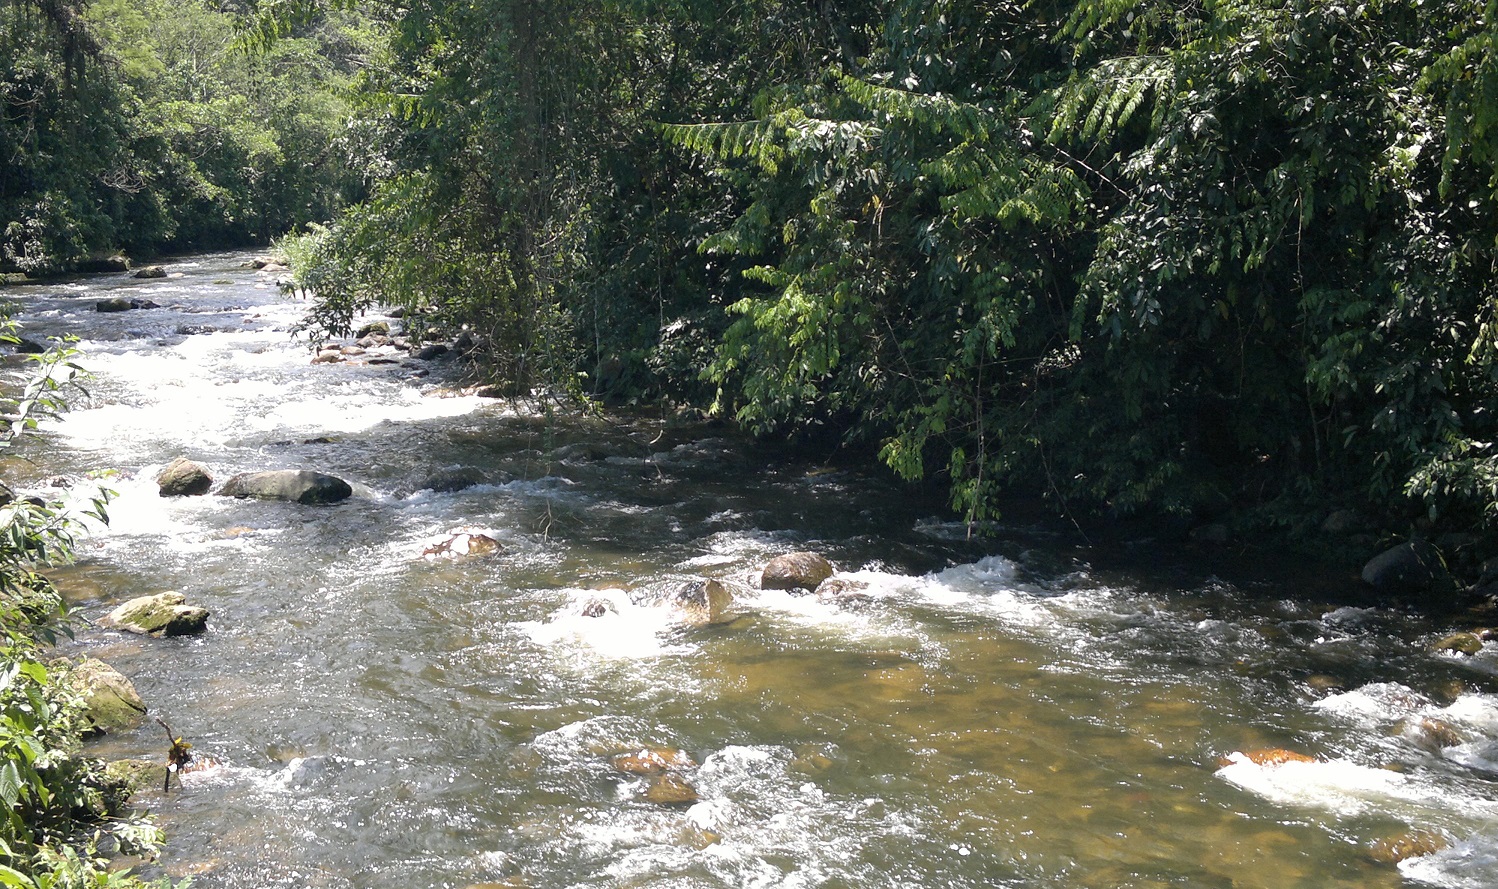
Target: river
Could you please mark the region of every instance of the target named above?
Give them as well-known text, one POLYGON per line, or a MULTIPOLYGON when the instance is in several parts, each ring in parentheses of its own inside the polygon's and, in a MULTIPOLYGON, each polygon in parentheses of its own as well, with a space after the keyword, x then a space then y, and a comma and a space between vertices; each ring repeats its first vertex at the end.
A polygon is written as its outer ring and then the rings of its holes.
MULTIPOLYGON (((116 494, 108 527, 97 527, 58 581, 83 618, 130 597, 176 589, 213 612, 207 634, 152 640, 87 626, 64 651, 100 656, 131 678, 155 714, 221 765, 137 798, 169 833, 169 847, 147 872, 192 877, 198 889, 266 887, 1235 887, 1498 887, 1498 644, 1471 656, 1430 653, 1447 626, 1397 610, 1347 604, 1309 581, 1234 582, 1165 565, 1097 566, 1087 550, 1037 528, 1001 525, 981 540, 878 472, 654 418, 551 419, 503 402, 440 391, 451 363, 366 364, 367 356, 319 366, 288 332, 305 310, 235 253, 171 260, 165 280, 109 275, 8 289, 28 336, 75 334, 95 379, 73 410, 6 468, 14 486, 87 496, 97 474, 116 494), (258 469, 313 468, 350 480, 356 496, 331 507, 157 494, 154 475, 179 454, 206 464, 218 479, 258 469), (773 555, 807 549, 825 554, 865 595, 846 605, 757 588, 759 571, 773 555), (653 778, 617 770, 613 755, 653 746, 689 756, 678 772, 697 801, 667 806, 646 799, 653 778), (738 589, 732 622, 696 627, 657 600, 701 576, 738 589), (503 545, 497 555, 456 558, 422 553, 459 529, 481 530, 503 545), (1373 847, 1415 830, 1446 848, 1394 864, 1374 860, 1373 847), (458 467, 483 475, 481 484, 452 494, 419 489, 431 472, 458 467), (162 307, 100 314, 95 301, 121 294, 162 307), (1277 763, 1254 750, 1290 749, 1307 759, 1277 763)), ((98 756, 164 758, 164 732, 153 723, 93 742, 98 756)))

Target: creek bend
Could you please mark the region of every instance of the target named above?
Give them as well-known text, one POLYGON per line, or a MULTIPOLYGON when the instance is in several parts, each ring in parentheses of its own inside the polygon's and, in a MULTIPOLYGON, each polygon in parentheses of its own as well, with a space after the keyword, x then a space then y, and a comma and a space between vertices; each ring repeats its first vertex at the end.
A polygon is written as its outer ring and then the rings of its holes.
MULTIPOLYGON (((140 282, 118 274, 12 289, 26 336, 78 335, 94 380, 87 397, 9 469, 17 484, 39 488, 62 475, 84 499, 89 471, 113 469, 111 519, 56 578, 79 614, 94 619, 129 597, 176 589, 214 613, 205 636, 157 640, 86 627, 63 651, 100 656, 131 678, 152 710, 222 766, 186 776, 180 790, 138 796, 170 836, 159 869, 203 887, 525 886, 530 887, 1357 887, 1498 886, 1498 645, 1466 657, 1429 652, 1444 627, 1394 610, 1325 604, 1319 590, 1090 567, 1086 552, 1013 528, 978 542, 875 472, 822 468, 820 459, 653 421, 546 420, 493 400, 435 396, 442 370, 423 380, 401 365, 317 364, 287 333, 303 311, 236 253, 171 261, 168 279, 140 282), (206 464, 218 479, 258 469, 319 469, 355 483, 355 497, 333 507, 156 494, 155 473, 179 454, 206 464), (758 572, 773 555, 815 549, 868 590, 857 608, 757 588, 758 572), (645 799, 647 779, 615 770, 610 755, 656 745, 687 752, 696 803, 666 807, 645 799), (693 628, 655 600, 704 575, 738 586, 737 620, 693 628), (1414 830, 1440 835, 1446 848, 1393 865, 1371 860, 1373 844, 1414 830), (504 551, 467 559, 422 557, 453 528, 484 529, 504 551), (434 470, 477 468, 486 483, 451 494, 416 489, 434 470), (161 308, 98 314, 95 302, 113 296, 151 299, 161 308), (1311 761, 1258 764, 1243 753, 1284 747, 1311 761), (1420 730, 1431 719, 1454 729, 1453 743, 1432 743, 1420 730), (602 594, 613 609, 588 617, 583 606, 602 594)), ((95 742, 99 757, 163 757, 161 730, 152 724, 95 742)))

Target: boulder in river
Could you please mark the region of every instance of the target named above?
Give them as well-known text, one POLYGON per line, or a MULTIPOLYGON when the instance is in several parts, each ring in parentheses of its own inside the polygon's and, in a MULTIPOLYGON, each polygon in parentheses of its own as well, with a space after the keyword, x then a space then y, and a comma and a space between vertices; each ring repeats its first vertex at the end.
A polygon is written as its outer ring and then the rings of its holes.
POLYGON ((160 496, 194 496, 208 493, 212 485, 212 477, 202 465, 181 456, 169 463, 156 477, 160 496))
POLYGON ((454 493, 484 483, 486 479, 485 473, 478 468, 465 466, 440 469, 427 476, 420 484, 418 489, 425 489, 440 493, 454 493))
POLYGON ((711 625, 725 623, 733 619, 729 611, 733 601, 733 595, 726 585, 714 579, 704 579, 687 583, 671 597, 670 604, 680 610, 687 623, 698 625, 711 625))
POLYGON ((1439 553, 1433 545, 1423 541, 1411 541, 1388 549, 1369 560, 1362 569, 1361 576, 1363 581, 1382 592, 1395 594, 1421 592, 1430 589, 1447 575, 1439 553))
POLYGON ((376 334, 387 337, 391 334, 391 329, 389 323, 384 321, 374 321, 362 325, 355 334, 355 338, 359 339, 376 334))
POLYGON ((135 727, 141 723, 147 710, 146 706, 130 680, 105 662, 88 656, 66 668, 66 684, 84 700, 85 715, 93 729, 99 733, 114 732, 135 727))
POLYGON ((353 492, 349 483, 337 477, 309 470, 273 470, 234 475, 224 485, 218 493, 226 496, 295 502, 307 505, 327 505, 347 499, 353 492))
POLYGON ((185 604, 185 597, 176 591, 141 597, 127 601, 99 620, 99 625, 134 633, 159 637, 202 634, 206 629, 207 620, 210 615, 206 609, 185 604))
POLYGON ((450 347, 442 343, 433 343, 422 346, 419 350, 415 352, 414 357, 421 360, 433 360, 446 355, 450 352, 450 347))
POLYGON ((163 267, 159 265, 151 265, 140 268, 131 276, 138 279, 157 279, 167 277, 167 273, 163 267))
POLYGON ((774 557, 764 568, 761 579, 761 589, 813 591, 834 572, 833 566, 822 556, 816 553, 802 551, 774 557))
POLYGON ((1379 864, 1396 865, 1400 862, 1412 858, 1430 855, 1450 847, 1450 842, 1443 834, 1430 830, 1412 829, 1402 833, 1382 838, 1371 845, 1368 850, 1368 857, 1379 864))

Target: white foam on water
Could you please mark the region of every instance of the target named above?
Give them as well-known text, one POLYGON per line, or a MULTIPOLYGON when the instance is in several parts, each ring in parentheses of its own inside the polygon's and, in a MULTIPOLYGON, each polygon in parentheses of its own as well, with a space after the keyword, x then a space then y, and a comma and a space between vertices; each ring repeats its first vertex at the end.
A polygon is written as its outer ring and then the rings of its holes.
POLYGON ((616 589, 594 590, 568 589, 568 602, 547 620, 520 622, 515 627, 559 659, 575 668, 586 668, 595 660, 643 660, 691 653, 693 647, 672 638, 671 633, 681 627, 680 616, 665 606, 635 604, 625 591, 616 589), (590 616, 584 612, 597 603, 599 613, 590 616))
POLYGON ((1278 804, 1311 807, 1349 816, 1370 810, 1385 811, 1398 808, 1401 803, 1432 804, 1440 801, 1439 794, 1412 781, 1402 774, 1340 760, 1311 762, 1291 761, 1279 764, 1259 765, 1242 753, 1236 752, 1228 756, 1229 764, 1218 769, 1217 776, 1241 788, 1278 804))
POLYGON ((1430 699, 1399 683, 1374 683, 1349 691, 1329 696, 1314 703, 1313 708, 1350 721, 1365 724, 1371 727, 1383 723, 1390 723, 1420 712, 1432 706, 1430 699))
POLYGON ((1422 884, 1449 889, 1491 889, 1498 884, 1498 832, 1488 830, 1455 844, 1449 848, 1432 854, 1400 861, 1398 868, 1404 877, 1422 884))

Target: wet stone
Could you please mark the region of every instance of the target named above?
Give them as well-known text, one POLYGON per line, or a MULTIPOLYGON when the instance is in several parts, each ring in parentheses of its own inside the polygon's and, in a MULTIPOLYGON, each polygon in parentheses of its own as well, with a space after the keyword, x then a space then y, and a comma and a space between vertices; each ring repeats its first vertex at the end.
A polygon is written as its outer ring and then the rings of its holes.
POLYGON ((1474 655, 1481 651, 1483 645, 1482 641, 1477 634, 1468 632, 1458 632, 1444 637, 1433 644, 1432 650, 1438 652, 1447 652, 1474 655))
POLYGON ((110 733, 138 726, 143 720, 147 708, 130 680, 114 668, 100 660, 87 657, 67 667, 66 684, 84 700, 86 717, 98 733, 110 733))
POLYGON ((1450 847, 1450 843, 1443 834, 1433 831, 1416 829, 1392 836, 1383 838, 1373 843, 1368 850, 1368 857, 1378 863, 1392 866, 1409 859, 1433 854, 1450 847))
POLYGON ((202 495, 208 493, 212 485, 212 477, 203 466, 184 457, 178 457, 169 464, 157 475, 156 480, 159 487, 159 495, 165 497, 202 495))
POLYGON ((662 806, 684 806, 697 802, 700 798, 695 788, 684 779, 674 774, 667 773, 658 776, 651 781, 644 794, 645 801, 662 806))
POLYGON ((617 754, 611 758, 610 763, 615 770, 623 773, 639 775, 655 775, 674 770, 683 770, 695 768, 697 764, 686 752, 678 749, 659 747, 647 747, 639 750, 617 754))
POLYGON ((767 564, 762 573, 761 584, 762 589, 813 591, 823 581, 832 576, 834 572, 833 566, 822 555, 812 552, 795 552, 776 557, 767 564))
POLYGON ((160 637, 202 634, 205 630, 210 613, 206 609, 185 604, 185 598, 181 593, 168 592, 162 594, 131 599, 98 620, 100 625, 133 633, 160 637))

